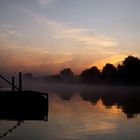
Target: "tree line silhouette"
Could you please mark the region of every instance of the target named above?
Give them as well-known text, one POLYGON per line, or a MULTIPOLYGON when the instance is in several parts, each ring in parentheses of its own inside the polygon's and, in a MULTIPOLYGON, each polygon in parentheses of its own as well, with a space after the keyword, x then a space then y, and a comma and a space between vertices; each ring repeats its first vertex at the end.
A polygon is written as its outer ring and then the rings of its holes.
POLYGON ((82 82, 87 83, 98 83, 115 84, 140 84, 140 59, 136 57, 132 56, 128 56, 128 57, 123 60, 125 61, 122 61, 122 64, 120 64, 116 67, 112 64, 107 63, 103 68, 101 72, 96 66, 95 68, 95 66, 89 69, 83 71, 80 76, 82 80, 82 82))
MULTIPOLYGON (((107 63, 103 68, 101 72, 96 66, 94 66, 88 69, 81 71, 83 72, 79 75, 74 75, 74 74, 71 69, 72 68, 66 68, 60 71, 60 73, 55 75, 48 76, 42 77, 42 81, 43 80, 47 82, 52 82, 67 83, 72 84, 76 83, 91 84, 109 84, 113 85, 116 84, 135 85, 139 85, 140 83, 140 59, 137 57, 132 56, 130 55, 122 61, 122 63, 115 67, 113 64, 107 63)), ((32 74, 30 73, 26 73, 24 76, 25 79, 34 79, 32 74)))

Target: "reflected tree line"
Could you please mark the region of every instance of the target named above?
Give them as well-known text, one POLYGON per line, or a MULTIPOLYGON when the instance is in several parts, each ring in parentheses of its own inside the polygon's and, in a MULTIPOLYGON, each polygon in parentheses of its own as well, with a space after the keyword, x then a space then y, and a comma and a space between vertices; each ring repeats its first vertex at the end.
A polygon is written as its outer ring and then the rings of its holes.
POLYGON ((140 59, 136 57, 132 56, 129 56, 123 60, 122 63, 115 67, 113 64, 108 63, 104 66, 102 70, 100 70, 95 66, 92 67, 88 69, 82 71, 80 75, 74 75, 74 74, 71 69, 72 68, 66 68, 60 71, 60 73, 55 75, 41 77, 39 78, 34 78, 32 74, 33 73, 26 73, 24 76, 25 79, 33 80, 42 80, 46 82, 52 83, 56 82, 57 83, 76 84, 111 84, 111 85, 115 84, 134 85, 139 85, 140 83, 140 59))
MULTIPOLYGON (((128 119, 136 117, 140 112, 140 96, 139 91, 133 91, 132 89, 128 90, 120 89, 116 89, 116 91, 113 87, 113 89, 106 89, 100 90, 102 89, 94 90, 86 90, 80 91, 80 95, 82 99, 86 101, 91 103, 92 105, 96 105, 99 100, 101 100, 103 104, 107 109, 113 107, 111 106, 115 106, 119 109, 121 108, 123 113, 127 115, 126 116, 128 119)), ((58 94, 61 99, 69 101, 71 100, 74 94, 74 92, 64 91, 55 92, 58 94)))
POLYGON ((125 113, 127 116, 127 118, 132 118, 137 116, 140 112, 140 107, 139 109, 140 103, 140 96, 139 92, 127 92, 129 91, 125 92, 124 91, 122 92, 110 91, 106 91, 106 94, 105 92, 95 93, 97 94, 92 93, 88 92, 90 93, 84 93, 84 92, 80 94, 82 98, 83 99, 90 102, 94 105, 95 104, 101 99, 103 104, 106 108, 110 108, 115 105, 118 109, 121 108, 123 113, 125 113))

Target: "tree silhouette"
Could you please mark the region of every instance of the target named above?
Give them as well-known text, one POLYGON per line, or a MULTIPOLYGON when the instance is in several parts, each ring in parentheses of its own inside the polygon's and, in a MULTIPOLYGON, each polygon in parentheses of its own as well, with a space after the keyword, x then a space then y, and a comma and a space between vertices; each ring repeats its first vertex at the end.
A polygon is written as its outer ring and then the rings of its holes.
POLYGON ((124 82, 124 73, 123 66, 119 64, 118 63, 117 69, 117 73, 118 79, 117 77, 118 82, 117 80, 118 84, 123 84, 124 82))
POLYGON ((136 84, 140 83, 140 59, 139 59, 136 57, 132 56, 128 56, 123 62, 121 67, 119 68, 119 72, 121 72, 122 78, 125 82, 125 83, 130 84, 136 84))
POLYGON ((101 75, 102 81, 107 83, 112 84, 116 82, 117 80, 117 68, 115 67, 111 64, 107 63, 103 68, 101 75))
MULTIPOLYGON (((79 75, 74 75, 74 74, 70 68, 66 68, 60 71, 60 73, 56 75, 46 76, 44 78, 46 82, 51 82, 66 83, 81 84, 79 83, 90 84, 100 84, 104 83, 111 84, 136 85, 140 85, 140 59, 136 57, 130 55, 122 61, 123 62, 116 67, 112 64, 107 63, 103 68, 102 72, 95 66, 92 67, 88 69, 83 70, 81 74, 79 75)), ((30 73, 26 73, 25 75, 24 73, 24 78, 29 79, 33 79, 33 75, 30 73)))
POLYGON ((25 73, 23 76, 24 79, 32 80, 33 78, 33 74, 31 73, 25 73))
POLYGON ((87 83, 95 83, 93 84, 98 83, 99 83, 100 79, 100 70, 95 66, 94 66, 89 69, 83 71, 80 76, 82 81, 82 82, 87 83))
POLYGON ((72 83, 73 81, 73 77, 74 75, 71 69, 70 68, 66 68, 60 71, 61 78, 62 76, 62 81, 66 83, 72 83))

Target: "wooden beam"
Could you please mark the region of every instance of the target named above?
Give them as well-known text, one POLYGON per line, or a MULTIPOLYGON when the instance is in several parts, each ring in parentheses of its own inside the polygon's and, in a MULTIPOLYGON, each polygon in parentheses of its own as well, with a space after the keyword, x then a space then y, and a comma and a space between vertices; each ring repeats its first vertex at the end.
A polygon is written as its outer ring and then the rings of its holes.
POLYGON ((22 91, 22 72, 19 72, 19 91, 22 91))
MULTIPOLYGON (((12 86, 12 83, 1 75, 0 76, 1 80, 2 79, 6 82, 12 86)), ((19 89, 19 88, 14 85, 15 88, 18 89, 19 89)))
POLYGON ((15 89, 15 79, 13 75, 12 80, 12 91, 16 90, 15 89))

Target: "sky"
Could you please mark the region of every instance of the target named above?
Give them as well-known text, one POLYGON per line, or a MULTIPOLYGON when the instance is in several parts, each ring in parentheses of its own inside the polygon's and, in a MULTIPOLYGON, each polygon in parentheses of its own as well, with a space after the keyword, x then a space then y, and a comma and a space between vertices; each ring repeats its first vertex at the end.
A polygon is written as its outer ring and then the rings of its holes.
POLYGON ((0 69, 0 73, 14 73, 19 71, 28 72, 32 72, 39 75, 45 75, 56 74, 64 68, 71 68, 75 74, 80 74, 85 69, 96 66, 100 69, 107 63, 111 63, 116 65, 129 55, 140 56, 140 0, 0 0, 0 69))

